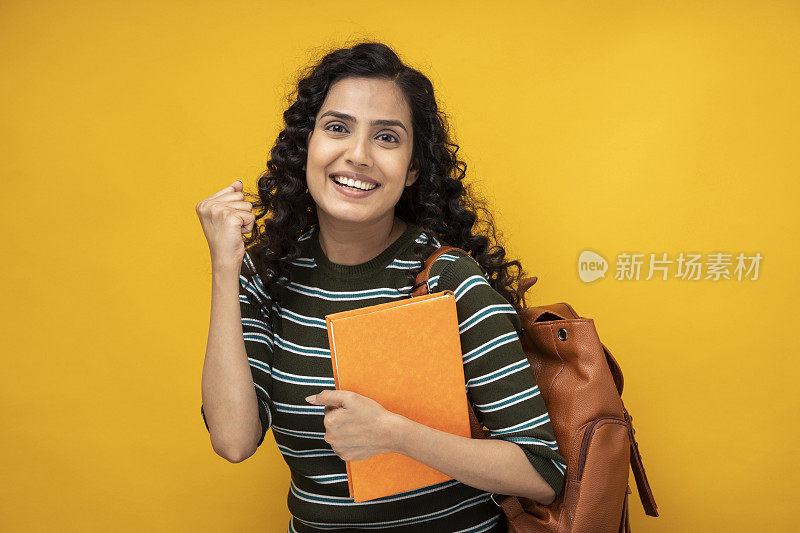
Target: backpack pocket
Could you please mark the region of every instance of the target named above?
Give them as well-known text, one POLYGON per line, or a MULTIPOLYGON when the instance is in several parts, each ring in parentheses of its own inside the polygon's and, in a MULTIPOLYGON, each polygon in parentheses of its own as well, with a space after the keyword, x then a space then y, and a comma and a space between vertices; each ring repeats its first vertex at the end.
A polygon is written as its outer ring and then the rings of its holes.
POLYGON ((623 419, 616 417, 601 417, 587 424, 582 435, 575 478, 573 480, 571 504, 567 506, 567 512, 571 519, 573 531, 618 532, 622 517, 630 470, 630 451, 629 424, 623 419))

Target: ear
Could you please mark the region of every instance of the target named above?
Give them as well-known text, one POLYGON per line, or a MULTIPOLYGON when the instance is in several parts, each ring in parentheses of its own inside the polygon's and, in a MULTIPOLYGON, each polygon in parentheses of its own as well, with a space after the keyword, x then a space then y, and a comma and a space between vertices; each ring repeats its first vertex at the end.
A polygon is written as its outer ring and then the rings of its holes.
POLYGON ((418 169, 416 164, 416 160, 411 164, 407 173, 407 177, 406 179, 405 186, 409 186, 414 184, 418 178, 418 169))

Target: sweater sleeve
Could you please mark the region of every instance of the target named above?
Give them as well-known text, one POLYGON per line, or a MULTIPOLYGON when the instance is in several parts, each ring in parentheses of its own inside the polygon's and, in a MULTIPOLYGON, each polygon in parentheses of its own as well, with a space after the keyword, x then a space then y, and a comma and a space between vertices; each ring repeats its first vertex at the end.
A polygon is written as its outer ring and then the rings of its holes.
MULTIPOLYGON (((241 314, 244 343, 256 394, 262 433, 257 445, 261 445, 267 432, 272 425, 276 407, 270 396, 272 388, 271 384, 272 348, 274 339, 269 319, 260 308, 262 302, 267 300, 263 286, 259 277, 255 275, 252 283, 240 273, 239 280, 239 301, 241 314)), ((255 272, 251 258, 245 253, 244 262, 255 272)), ((201 403, 201 414, 207 430, 210 430, 201 403)))
POLYGON ((533 466, 553 489, 558 497, 564 484, 566 462, 559 452, 545 403, 538 388, 533 370, 526 357, 519 336, 522 331, 521 321, 515 310, 502 295, 489 284, 485 271, 472 257, 461 251, 451 251, 441 255, 432 265, 429 278, 429 292, 451 290, 455 295, 464 367, 467 395, 477 418, 489 432, 487 438, 507 440, 520 446, 533 466))

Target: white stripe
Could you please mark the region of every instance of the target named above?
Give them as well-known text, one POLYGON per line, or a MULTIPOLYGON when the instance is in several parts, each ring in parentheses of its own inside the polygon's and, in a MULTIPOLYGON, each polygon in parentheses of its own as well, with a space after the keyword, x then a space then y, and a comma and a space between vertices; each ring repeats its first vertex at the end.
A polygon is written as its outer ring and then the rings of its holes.
POLYGON ((510 304, 495 304, 483 307, 459 324, 459 333, 463 333, 473 327, 479 324, 489 317, 498 314, 517 313, 510 304), (482 313, 487 313, 483 316, 478 320, 466 326, 464 325, 474 320, 477 316, 482 314, 482 313), (489 309, 489 313, 485 312, 489 309))
POLYGON ((481 386, 496 381, 514 373, 524 370, 530 367, 530 363, 526 359, 523 366, 523 361, 519 361, 505 366, 499 369, 480 376, 477 376, 468 380, 466 384, 467 388, 472 387, 481 386), (510 371, 508 370, 515 366, 518 367, 510 371), (485 380, 487 381, 480 383, 477 382, 485 380), (490 375, 492 379, 487 379, 490 375))
POLYGON ((456 302, 467 293, 471 289, 478 286, 485 285, 491 287, 484 277, 478 275, 472 275, 464 280, 457 288, 453 291, 456 296, 456 302))
POLYGON ((490 429, 490 433, 493 435, 497 435, 515 432, 516 431, 527 431, 547 423, 550 421, 548 412, 535 417, 515 425, 496 429, 490 429), (532 423, 534 424, 529 427, 525 427, 531 424, 532 423))
POLYGON ((456 531, 453 533, 481 533, 486 531, 490 531, 499 522, 501 514, 497 514, 497 515, 481 523, 474 526, 456 531))
POLYGON ((339 291, 327 290, 298 283, 291 282, 286 288, 295 292, 311 297, 327 300, 340 301, 385 298, 403 298, 407 297, 411 286, 406 286, 398 288, 390 287, 380 287, 373 289, 354 291, 339 291))
POLYGON ((484 413, 500 410, 505 408, 535 397, 539 395, 540 393, 538 386, 535 386, 502 399, 485 404, 476 404, 474 405, 484 413), (516 398, 514 400, 509 402, 512 398, 516 398))
MULTIPOLYGON (((379 505, 391 501, 397 501, 415 498, 427 494, 432 494, 439 491, 448 489, 461 482, 453 479, 441 483, 418 489, 389 496, 378 501, 355 502, 348 496, 336 496, 319 494, 315 494, 297 487, 291 479, 290 482, 290 491, 299 499, 317 504, 337 506, 366 506, 379 505)), ((488 492, 485 499, 489 498, 488 492)))
POLYGON ((509 332, 498 336, 486 342, 474 349, 464 354, 463 355, 463 361, 465 364, 474 360, 490 352, 495 349, 507 344, 520 341, 518 335, 514 332, 509 332), (498 343, 494 346, 488 347, 493 343, 498 343))

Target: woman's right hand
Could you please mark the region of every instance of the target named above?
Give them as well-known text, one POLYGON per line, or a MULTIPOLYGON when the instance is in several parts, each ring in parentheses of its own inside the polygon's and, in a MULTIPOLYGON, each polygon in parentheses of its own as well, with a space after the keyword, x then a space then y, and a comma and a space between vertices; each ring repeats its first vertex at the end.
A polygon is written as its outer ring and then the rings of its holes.
POLYGON ((239 269, 245 253, 245 247, 241 235, 252 232, 255 217, 252 213, 252 203, 244 201, 243 186, 241 181, 237 179, 230 185, 216 192, 198 203, 195 208, 209 247, 213 267, 227 267, 239 269))

